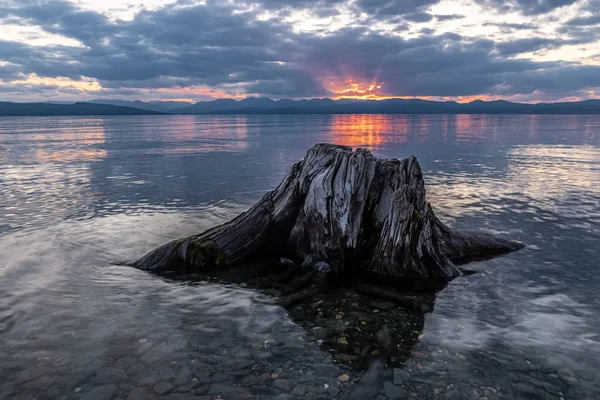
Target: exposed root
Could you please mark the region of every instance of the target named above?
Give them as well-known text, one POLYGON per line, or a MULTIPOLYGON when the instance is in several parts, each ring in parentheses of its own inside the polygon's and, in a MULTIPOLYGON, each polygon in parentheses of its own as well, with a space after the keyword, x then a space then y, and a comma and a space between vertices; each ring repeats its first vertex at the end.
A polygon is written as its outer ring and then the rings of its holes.
POLYGON ((310 280, 307 276, 303 276, 303 289, 300 290, 293 293, 289 293, 281 297, 279 304, 286 308, 288 308, 296 304, 307 300, 318 295, 326 292, 331 289, 334 283, 333 281, 328 275, 315 271, 310 276, 310 280))
POLYGON ((354 290, 360 293, 373 297, 377 297, 400 305, 408 309, 423 313, 425 313, 433 311, 433 298, 424 296, 411 296, 400 294, 381 286, 370 285, 366 284, 356 283, 349 286, 354 290))
POLYGON ((285 294, 295 293, 312 284, 319 272, 313 270, 309 270, 304 273, 300 275, 291 282, 286 284, 282 284, 278 287, 280 291, 285 294))

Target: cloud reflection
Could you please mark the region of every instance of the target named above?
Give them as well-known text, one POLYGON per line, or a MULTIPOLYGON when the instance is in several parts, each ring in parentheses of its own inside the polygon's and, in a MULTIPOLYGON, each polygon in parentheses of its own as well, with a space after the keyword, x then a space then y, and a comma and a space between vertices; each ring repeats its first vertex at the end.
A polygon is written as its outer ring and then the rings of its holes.
POLYGON ((190 115, 166 119, 158 117, 152 127, 144 126, 147 142, 157 141, 161 143, 160 148, 150 148, 145 151, 149 154, 175 154, 179 155, 216 152, 240 152, 248 149, 248 117, 244 115, 232 116, 212 116, 208 117, 190 115))
POLYGON ((6 146, 7 150, 1 153, 0 160, 3 164, 13 164, 36 163, 42 164, 70 162, 90 162, 102 160, 107 157, 104 118, 60 118, 28 119, 18 118, 10 119, 0 127, 0 146, 6 146))
POLYGON ((104 147, 105 141, 104 119, 95 119, 87 121, 84 125, 80 127, 69 124, 63 127, 58 127, 55 132, 49 133, 37 133, 32 136, 32 140, 37 142, 35 153, 35 158, 38 163, 71 162, 89 162, 102 160, 107 157, 107 152, 104 147))
MULTIPOLYGON (((500 148, 483 159, 469 163, 459 159, 454 166, 456 171, 440 171, 433 175, 428 175, 428 196, 430 201, 451 218, 460 216, 494 212, 501 210, 495 205, 499 202, 504 205, 513 204, 513 211, 518 213, 523 212, 536 214, 539 219, 545 216, 538 209, 552 210, 562 216, 578 217, 570 205, 579 202, 579 213, 584 206, 588 211, 588 217, 600 222, 600 212, 591 203, 587 207, 580 199, 591 196, 598 196, 597 185, 599 173, 597 166, 600 161, 600 149, 593 146, 528 145, 530 146, 519 146, 504 150, 500 148), (486 165, 487 161, 500 157, 508 163, 504 165, 491 163, 486 165), (536 200, 524 205, 519 203, 524 197, 536 200), (479 170, 480 174, 474 177, 473 170, 479 170), (555 201, 558 198, 566 201, 560 203, 555 201)), ((586 224, 586 218, 579 221, 586 224)))

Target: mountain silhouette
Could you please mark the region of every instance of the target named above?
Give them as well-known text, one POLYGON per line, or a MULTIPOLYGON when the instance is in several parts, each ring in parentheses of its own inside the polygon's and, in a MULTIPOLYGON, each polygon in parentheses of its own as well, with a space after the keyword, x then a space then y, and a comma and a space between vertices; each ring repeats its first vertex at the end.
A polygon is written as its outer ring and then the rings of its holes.
POLYGON ((96 104, 79 102, 72 104, 38 103, 22 103, 0 102, 0 116, 73 116, 96 115, 156 115, 164 113, 155 111, 139 109, 140 108, 118 106, 103 104, 96 104))
POLYGON ((296 100, 285 99, 276 101, 266 98, 249 98, 239 101, 222 99, 208 102, 199 102, 191 106, 170 110, 178 114, 347 114, 585 114, 589 113, 596 114, 600 113, 600 100, 590 100, 568 103, 549 103, 531 104, 515 103, 501 100, 488 102, 479 100, 468 103, 458 103, 453 101, 439 102, 416 99, 360 100, 345 99, 339 100, 324 99, 296 100))
POLYGON ((18 103, 0 102, 0 116, 16 115, 136 115, 169 114, 600 114, 600 100, 589 100, 574 102, 540 103, 536 104, 516 103, 502 100, 492 101, 477 100, 469 103, 459 103, 452 101, 440 102, 416 99, 359 100, 349 99, 332 100, 327 98, 295 100, 291 99, 274 100, 269 98, 250 97, 242 100, 224 99, 198 102, 194 104, 179 101, 151 102, 115 100, 93 100, 87 103, 81 102, 72 104, 44 103, 18 103))

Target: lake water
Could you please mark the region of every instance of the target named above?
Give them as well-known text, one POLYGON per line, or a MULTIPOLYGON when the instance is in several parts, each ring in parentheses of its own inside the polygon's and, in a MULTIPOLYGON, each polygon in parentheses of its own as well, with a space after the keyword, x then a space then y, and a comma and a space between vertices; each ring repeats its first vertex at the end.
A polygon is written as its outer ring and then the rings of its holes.
POLYGON ((388 364, 379 398, 484 399, 600 399, 600 116, 389 116, 367 115, 325 116, 273 116, 191 116, 0 118, 0 399, 210 399, 217 396, 228 399, 346 398, 364 373, 351 364, 371 339, 335 346, 337 328, 361 323, 365 328, 384 319, 393 326, 404 353, 388 364), (438 293, 433 312, 409 317, 395 306, 349 295, 323 300, 299 313, 278 307, 268 295, 238 285, 168 280, 112 263, 134 259, 166 241, 202 231, 234 217, 278 184, 289 166, 319 141, 369 148, 376 156, 400 158, 414 154, 421 162, 431 202, 439 217, 454 226, 493 233, 527 243, 526 250, 467 266, 480 273, 456 279, 438 293), (325 325, 335 336, 319 334, 325 325), (339 382, 341 374, 348 374, 350 382, 339 382), (341 316, 339 309, 354 309, 341 316))

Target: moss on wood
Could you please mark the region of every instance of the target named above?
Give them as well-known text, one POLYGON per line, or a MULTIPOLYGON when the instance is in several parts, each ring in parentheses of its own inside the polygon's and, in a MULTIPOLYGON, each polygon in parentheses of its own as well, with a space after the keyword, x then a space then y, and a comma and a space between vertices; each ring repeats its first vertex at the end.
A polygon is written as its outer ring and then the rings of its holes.
POLYGON ((209 266, 217 266, 221 267, 226 265, 227 261, 225 253, 214 246, 198 241, 188 243, 188 252, 187 250, 189 264, 196 267, 209 266))

